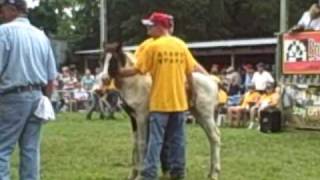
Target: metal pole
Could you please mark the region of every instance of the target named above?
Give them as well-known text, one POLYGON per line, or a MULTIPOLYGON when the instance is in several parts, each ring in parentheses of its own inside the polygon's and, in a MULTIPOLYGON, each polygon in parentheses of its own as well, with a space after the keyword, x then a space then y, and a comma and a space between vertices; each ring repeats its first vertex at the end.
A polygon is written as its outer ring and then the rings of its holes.
POLYGON ((231 63, 231 67, 235 68, 235 54, 233 52, 231 55, 231 61, 230 59, 231 63))
POLYGON ((108 42, 108 2, 107 1, 109 0, 105 0, 104 2, 105 12, 105 16, 104 14, 105 19, 105 23, 104 26, 105 24, 105 29, 104 33, 105 37, 105 41, 108 42))
POLYGON ((288 29, 288 0, 280 0, 280 32, 278 35, 278 40, 276 52, 276 78, 279 82, 280 79, 285 79, 283 78, 285 77, 281 78, 282 74, 282 34, 286 32, 288 29))
POLYGON ((288 29, 288 4, 288 0, 280 0, 280 33, 286 32, 288 29))
MULTIPOLYGON (((288 28, 288 0, 280 0, 280 32, 277 36, 278 41, 276 51, 276 57, 275 55, 276 60, 275 65, 276 63, 276 79, 281 86, 285 85, 286 82, 285 81, 286 77, 283 74, 282 64, 283 59, 282 44, 282 37, 283 33, 287 32, 288 28)), ((281 118, 285 121, 287 120, 285 114, 282 104, 281 102, 280 104, 280 108, 283 113, 281 113, 281 118)))
POLYGON ((106 0, 100 0, 100 46, 101 50, 103 47, 103 43, 107 40, 106 37, 106 0))

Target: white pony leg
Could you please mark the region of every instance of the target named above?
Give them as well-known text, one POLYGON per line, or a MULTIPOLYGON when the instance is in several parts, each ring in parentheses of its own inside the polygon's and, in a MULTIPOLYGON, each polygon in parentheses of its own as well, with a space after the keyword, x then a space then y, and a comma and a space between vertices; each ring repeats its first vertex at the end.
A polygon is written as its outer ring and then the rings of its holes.
POLYGON ((209 118, 199 118, 198 121, 201 127, 202 127, 206 134, 210 145, 211 156, 210 167, 209 178, 212 180, 218 180, 218 177, 221 169, 220 158, 220 147, 221 143, 220 138, 220 132, 214 121, 213 117, 209 118))
POLYGON ((222 114, 218 114, 217 119, 217 125, 219 128, 222 124, 223 119, 223 115, 222 114))
POLYGON ((146 148, 147 134, 147 123, 146 118, 147 116, 141 113, 140 114, 137 118, 137 165, 138 175, 140 175, 144 167, 144 160, 146 148))
POLYGON ((132 158, 132 169, 130 174, 128 178, 128 180, 134 180, 138 175, 138 145, 137 132, 135 132, 137 131, 133 132, 133 141, 132 158))

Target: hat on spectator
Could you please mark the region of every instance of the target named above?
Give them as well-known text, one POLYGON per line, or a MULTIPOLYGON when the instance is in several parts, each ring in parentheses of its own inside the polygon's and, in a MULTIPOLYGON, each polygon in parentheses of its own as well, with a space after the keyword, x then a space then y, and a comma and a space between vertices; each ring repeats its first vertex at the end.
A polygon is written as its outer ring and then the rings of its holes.
POLYGON ((62 66, 62 71, 69 71, 69 67, 65 66, 63 68, 62 66))
POLYGON ((27 5, 25 0, 0 0, 0 6, 7 5, 11 5, 15 7, 19 10, 23 12, 27 12, 27 5))
POLYGON ((173 24, 173 16, 168 14, 158 12, 154 12, 146 19, 142 19, 142 21, 141 21, 143 25, 148 26, 160 25, 166 28, 170 28, 173 24))
POLYGON ((257 67, 261 67, 264 68, 265 67, 264 63, 261 62, 257 64, 257 67))

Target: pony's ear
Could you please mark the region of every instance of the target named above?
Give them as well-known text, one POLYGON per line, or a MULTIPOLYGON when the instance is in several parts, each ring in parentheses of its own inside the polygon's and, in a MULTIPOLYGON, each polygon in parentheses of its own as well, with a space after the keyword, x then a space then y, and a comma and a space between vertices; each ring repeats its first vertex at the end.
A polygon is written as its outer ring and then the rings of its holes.
POLYGON ((119 51, 118 50, 118 43, 108 43, 107 45, 106 43, 105 49, 106 51, 111 53, 119 51))
POLYGON ((121 51, 122 49, 122 43, 116 42, 112 42, 114 43, 107 43, 105 46, 105 51, 108 52, 114 53, 115 52, 117 53, 121 51))
POLYGON ((124 42, 121 41, 117 42, 116 48, 116 52, 120 52, 118 53, 122 52, 123 44, 123 43, 124 42))

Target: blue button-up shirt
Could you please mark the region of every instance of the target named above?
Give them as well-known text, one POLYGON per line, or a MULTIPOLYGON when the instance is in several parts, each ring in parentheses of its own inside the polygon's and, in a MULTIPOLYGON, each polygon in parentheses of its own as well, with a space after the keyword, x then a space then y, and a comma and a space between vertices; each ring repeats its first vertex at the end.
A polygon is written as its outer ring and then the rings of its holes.
POLYGON ((0 26, 0 92, 4 92, 17 87, 32 85, 46 85, 49 80, 54 80, 57 74, 55 61, 51 45, 49 40, 43 32, 37 28, 31 25, 28 19, 23 17, 19 17, 14 20, 0 26))
POLYGON ((248 86, 253 84, 252 83, 253 74, 250 75, 246 73, 245 76, 245 82, 244 83, 245 87, 245 91, 249 90, 248 89, 248 86))

